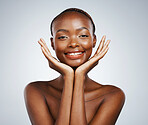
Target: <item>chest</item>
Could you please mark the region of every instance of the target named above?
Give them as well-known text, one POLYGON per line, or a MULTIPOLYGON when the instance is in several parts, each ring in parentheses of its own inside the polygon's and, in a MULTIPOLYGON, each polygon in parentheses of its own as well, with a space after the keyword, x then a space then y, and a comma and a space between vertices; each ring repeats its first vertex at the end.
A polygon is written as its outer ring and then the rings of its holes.
MULTIPOLYGON (((96 98, 96 99, 88 101, 85 101, 86 118, 87 118, 88 123, 92 120, 100 105, 103 99, 101 98, 96 98)), ((61 101, 60 99, 50 95, 48 95, 46 96, 47 104, 52 115, 54 119, 55 121, 56 119, 57 118, 60 105, 60 101, 61 101)))

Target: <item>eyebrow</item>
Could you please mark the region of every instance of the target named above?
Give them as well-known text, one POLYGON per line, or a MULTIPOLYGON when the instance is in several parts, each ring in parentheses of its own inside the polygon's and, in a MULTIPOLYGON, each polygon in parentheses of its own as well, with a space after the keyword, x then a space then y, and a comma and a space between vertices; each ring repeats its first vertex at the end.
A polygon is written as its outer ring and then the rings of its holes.
POLYGON ((84 27, 82 27, 75 30, 81 30, 85 29, 89 31, 88 28, 84 27))
MULTIPOLYGON (((58 29, 56 33, 61 32, 59 31, 69 32, 68 30, 64 29, 59 29, 59 30, 58 29)), ((81 30, 85 29, 89 31, 88 28, 84 27, 82 27, 75 30, 81 30)))
POLYGON ((59 30, 58 29, 56 33, 61 32, 59 31, 69 32, 68 30, 64 29, 59 29, 59 30))

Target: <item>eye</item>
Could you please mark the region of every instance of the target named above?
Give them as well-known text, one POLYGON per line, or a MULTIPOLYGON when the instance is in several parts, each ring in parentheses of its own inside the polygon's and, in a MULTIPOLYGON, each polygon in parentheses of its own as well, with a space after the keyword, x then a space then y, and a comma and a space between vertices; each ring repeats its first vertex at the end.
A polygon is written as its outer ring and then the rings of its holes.
POLYGON ((69 37, 66 36, 62 36, 58 37, 58 39, 65 39, 69 37))
POLYGON ((87 35, 81 35, 78 37, 84 37, 82 38, 89 37, 88 35, 87 35))

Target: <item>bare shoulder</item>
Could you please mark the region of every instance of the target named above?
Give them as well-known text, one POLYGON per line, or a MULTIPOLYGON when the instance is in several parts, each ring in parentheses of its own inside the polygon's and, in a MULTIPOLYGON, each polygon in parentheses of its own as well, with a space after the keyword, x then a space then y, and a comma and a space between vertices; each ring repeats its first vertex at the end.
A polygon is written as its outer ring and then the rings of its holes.
POLYGON ((48 89, 55 80, 50 80, 52 81, 38 81, 32 82, 27 85, 26 86, 24 90, 25 93, 31 91, 29 92, 34 93, 36 91, 37 92, 38 90, 38 93, 45 95, 48 91, 48 89))
POLYGON ((118 101, 122 102, 123 104, 125 100, 125 94, 121 88, 111 85, 101 85, 101 88, 99 84, 98 86, 99 86, 96 92, 102 97, 103 97, 103 100, 107 100, 105 101, 110 100, 111 100, 111 99, 117 102, 118 101))
POLYGON ((34 81, 36 82, 32 82, 27 85, 26 86, 24 90, 24 98, 26 103, 29 101, 33 100, 40 101, 44 101, 45 103, 45 96, 48 91, 47 88, 48 90, 48 86, 49 86, 47 81, 34 81))
POLYGON ((118 87, 111 85, 98 85, 98 89, 94 90, 96 96, 97 95, 95 99, 91 101, 95 101, 94 102, 98 100, 98 101, 101 100, 101 103, 99 103, 97 112, 92 121, 91 124, 95 124, 98 123, 96 124, 109 125, 114 125, 121 111, 125 101, 125 95, 123 91, 123 90, 118 87))
POLYGON ((103 98, 102 102, 102 106, 104 105, 108 105, 107 107, 107 109, 110 104, 110 107, 113 111, 114 107, 117 112, 119 112, 116 110, 121 110, 125 102, 125 94, 121 88, 111 85, 103 85, 100 89, 101 94, 103 98))
POLYGON ((30 83, 25 87, 24 91, 24 95, 26 106, 30 120, 31 120, 32 124, 45 124, 45 122, 49 124, 52 124, 53 122, 52 116, 49 110, 48 109, 48 108, 45 97, 43 91, 44 90, 46 85, 47 85, 47 82, 37 81, 39 82, 34 82, 30 83))
POLYGON ((32 82, 27 85, 26 86, 24 90, 24 95, 25 101, 33 99, 35 99, 46 102, 46 101, 48 102, 53 101, 56 97, 58 100, 61 96, 61 91, 59 91, 56 85, 57 82, 55 78, 54 80, 46 81, 38 81, 32 82))
POLYGON ((53 81, 33 81, 35 82, 30 82, 30 83, 26 85, 25 89, 30 88, 36 88, 43 87, 43 88, 51 84, 49 83, 53 81))
POLYGON ((38 84, 41 84, 41 82, 37 81, 33 82, 30 82, 30 83, 26 85, 25 90, 26 91, 27 91, 31 89, 31 90, 34 89, 38 88, 38 84))
POLYGON ((119 100, 124 102, 125 100, 125 94, 121 88, 111 85, 104 85, 103 84, 102 89, 104 92, 106 100, 107 98, 111 98, 111 97, 115 99, 115 100, 119 100))
POLYGON ((111 85, 103 85, 99 83, 92 80, 90 80, 86 89, 86 100, 88 101, 93 100, 91 101, 95 100, 99 100, 100 102, 100 98, 103 102, 104 100, 109 101, 111 97, 113 100, 113 97, 115 101, 116 100, 120 101, 124 103, 125 99, 125 95, 123 91, 123 90, 118 87, 111 85))
POLYGON ((24 96, 26 104, 28 101, 31 102, 31 100, 39 100, 37 101, 41 100, 40 101, 43 100, 44 100, 44 95, 42 91, 44 87, 42 87, 46 85, 41 85, 44 83, 41 81, 35 81, 37 82, 32 82, 27 85, 26 86, 24 90, 24 96))
POLYGON ((28 94, 26 93, 30 94, 33 93, 31 94, 36 93, 40 93, 41 95, 42 91, 43 87, 44 89, 45 83, 46 82, 39 81, 35 81, 37 82, 32 82, 27 85, 26 86, 24 90, 24 94, 28 94))

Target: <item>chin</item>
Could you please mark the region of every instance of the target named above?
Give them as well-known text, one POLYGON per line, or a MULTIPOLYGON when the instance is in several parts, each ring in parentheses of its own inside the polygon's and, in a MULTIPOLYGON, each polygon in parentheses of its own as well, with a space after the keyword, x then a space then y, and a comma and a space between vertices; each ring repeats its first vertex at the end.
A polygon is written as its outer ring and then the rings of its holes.
POLYGON ((81 65, 83 64, 79 64, 77 65, 68 65, 72 68, 77 68, 81 65))
POLYGON ((76 68, 85 63, 86 61, 73 60, 71 61, 64 63, 75 69, 76 68))

